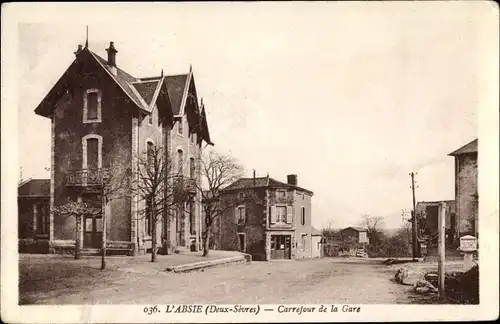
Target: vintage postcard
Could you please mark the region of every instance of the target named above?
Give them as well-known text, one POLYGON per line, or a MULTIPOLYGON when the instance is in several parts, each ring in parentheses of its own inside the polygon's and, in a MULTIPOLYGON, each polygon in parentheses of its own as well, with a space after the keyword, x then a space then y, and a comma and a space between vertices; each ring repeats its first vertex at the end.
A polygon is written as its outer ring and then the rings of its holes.
POLYGON ((65 3, 13 3, 2 5, 2 322, 13 323, 286 322, 493 320, 499 315, 498 273, 499 83, 499 5, 485 1, 379 2, 65 3))

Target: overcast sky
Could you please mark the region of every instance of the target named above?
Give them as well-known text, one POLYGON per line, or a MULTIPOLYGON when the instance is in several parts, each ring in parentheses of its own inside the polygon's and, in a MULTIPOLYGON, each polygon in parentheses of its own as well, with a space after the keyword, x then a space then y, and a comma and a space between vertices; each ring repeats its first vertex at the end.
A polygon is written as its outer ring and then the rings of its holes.
MULTIPOLYGON (((284 4, 242 3, 141 6, 127 4, 91 11, 71 7, 60 23, 55 19, 32 24, 20 24, 18 29, 19 113, 19 161, 23 170, 23 177, 48 178, 49 174, 44 168, 50 167, 50 120, 34 114, 34 109, 71 63, 77 46, 85 42, 85 25, 89 24, 89 48, 104 58, 109 41, 116 42, 118 66, 136 77, 159 75, 162 67, 166 74, 186 73, 192 63, 197 90, 206 105, 211 136, 218 151, 231 153, 246 167, 248 177, 254 168, 259 177, 268 174, 277 180, 286 181, 286 174, 297 173, 299 185, 313 191, 313 225, 320 228, 331 219, 335 227, 357 225, 362 214, 385 217, 388 228, 401 225, 401 209, 411 210, 410 171, 418 172, 417 201, 454 199, 454 160, 446 155, 477 137, 478 87, 481 49, 485 47, 481 19, 484 8, 463 2, 442 4, 436 3, 377 2, 371 3, 333 2, 329 3, 290 3, 284 4)), ((39 11, 39 18, 50 13, 39 11)))

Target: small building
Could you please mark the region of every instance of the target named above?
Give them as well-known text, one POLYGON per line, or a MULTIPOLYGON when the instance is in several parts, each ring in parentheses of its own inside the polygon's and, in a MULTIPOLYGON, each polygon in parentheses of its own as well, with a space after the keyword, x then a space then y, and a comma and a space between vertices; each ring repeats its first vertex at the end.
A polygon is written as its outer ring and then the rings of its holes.
POLYGON ((288 175, 287 184, 268 177, 241 178, 224 189, 221 195, 221 199, 226 202, 230 202, 234 207, 229 209, 217 220, 213 233, 214 241, 213 245, 222 250, 239 250, 251 254, 253 260, 266 261, 276 259, 295 259, 310 258, 312 252, 311 200, 313 192, 298 186, 296 175, 288 175), (254 199, 248 199, 251 195, 254 199))
POLYGON ((340 239, 344 241, 352 240, 353 243, 358 244, 369 244, 369 240, 366 229, 359 227, 347 227, 339 231, 340 235, 340 239))
POLYGON ((18 187, 18 226, 19 248, 19 252, 42 253, 47 253, 48 251, 50 216, 50 179, 29 179, 20 183, 18 187))
POLYGON ((478 184, 478 139, 476 139, 449 154, 449 156, 453 156, 455 160, 455 196, 457 236, 459 238, 465 235, 472 235, 478 237, 478 199, 479 201, 477 182, 478 184))
POLYGON ((311 227, 311 235, 312 239, 311 250, 311 257, 314 258, 319 258, 323 257, 323 236, 322 232, 317 229, 313 227, 311 227))
POLYGON ((457 235, 457 226, 456 219, 455 200, 446 200, 444 201, 422 201, 417 203, 415 208, 417 217, 419 219, 418 228, 420 237, 430 239, 432 243, 437 240, 438 230, 438 225, 439 207, 441 203, 445 203, 446 208, 445 219, 445 223, 447 243, 451 245, 456 243, 458 238, 457 235))

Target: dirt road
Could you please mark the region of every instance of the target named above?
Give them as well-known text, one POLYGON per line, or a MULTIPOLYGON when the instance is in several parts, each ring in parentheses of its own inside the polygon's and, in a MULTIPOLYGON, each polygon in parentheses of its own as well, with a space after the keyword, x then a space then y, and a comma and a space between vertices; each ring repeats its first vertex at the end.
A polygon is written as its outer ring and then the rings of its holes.
POLYGON ((159 272, 155 274, 130 272, 108 279, 102 278, 98 283, 88 286, 89 282, 82 282, 83 292, 73 292, 32 296, 31 301, 38 304, 74 304, 89 303, 106 304, 187 303, 253 304, 257 303, 266 304, 290 303, 297 304, 343 303, 356 304, 405 304, 412 303, 411 287, 398 285, 390 280, 395 273, 378 261, 363 259, 340 259, 327 258, 314 260, 294 261, 253 262, 248 264, 236 264, 207 269, 195 272, 180 274, 159 272))

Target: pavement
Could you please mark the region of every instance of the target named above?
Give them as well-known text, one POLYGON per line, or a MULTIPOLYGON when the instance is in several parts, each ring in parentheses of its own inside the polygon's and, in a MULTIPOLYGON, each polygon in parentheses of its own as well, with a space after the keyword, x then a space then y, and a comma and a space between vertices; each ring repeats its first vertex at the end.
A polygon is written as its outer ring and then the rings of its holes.
POLYGON ((164 266, 143 262, 134 263, 134 258, 124 257, 118 261, 109 261, 110 266, 103 272, 94 268, 98 263, 83 266, 69 260, 63 263, 49 262, 37 267, 30 266, 34 259, 21 259, 21 304, 113 304, 180 303, 269 304, 285 303, 302 304, 318 303, 401 304, 410 304, 416 302, 412 295, 411 287, 399 285, 391 281, 394 274, 392 269, 376 260, 357 258, 326 258, 320 259, 241 263, 223 265, 185 273, 163 272, 164 266), (29 269, 44 269, 47 273, 44 278, 36 279, 36 272, 25 272, 29 269), (158 269, 144 272, 142 267, 158 269), (73 266, 72 271, 64 269, 70 265, 73 266), (115 262, 122 266, 114 267, 115 262))

